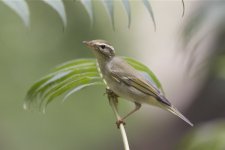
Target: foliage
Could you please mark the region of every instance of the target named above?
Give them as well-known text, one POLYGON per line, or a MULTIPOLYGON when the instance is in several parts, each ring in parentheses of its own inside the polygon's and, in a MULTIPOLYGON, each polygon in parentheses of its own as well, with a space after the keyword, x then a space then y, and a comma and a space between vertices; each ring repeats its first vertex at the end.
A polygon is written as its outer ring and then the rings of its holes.
POLYGON ((25 0, 16 1, 12 0, 2 0, 2 2, 3 2, 13 10, 20 16, 26 26, 29 26, 30 22, 29 19, 30 15, 28 6, 25 0))
MULTIPOLYGON (((1 2, 3 2, 8 6, 14 11, 17 13, 17 14, 23 21, 26 26, 29 26, 30 22, 30 13, 27 2, 24 0, 4 0, 1 2)), ((65 27, 67 23, 65 8, 63 7, 65 7, 62 0, 41 0, 44 2, 54 9, 59 15, 63 23, 65 27)), ((108 13, 108 15, 110 18, 114 29, 114 0, 103 0, 102 2, 105 8, 108 13)), ((81 4, 82 3, 86 10, 90 18, 91 22, 92 25, 93 23, 93 16, 94 12, 93 7, 93 0, 80 0, 81 4)), ((125 9, 126 13, 128 17, 128 27, 130 26, 131 20, 131 14, 130 1, 128 0, 122 0, 122 3, 125 9)), ((151 16, 155 28, 156 28, 156 24, 155 21, 154 16, 150 2, 147 0, 142 0, 143 3, 146 7, 151 16)))
MULTIPOLYGON (((225 72, 225 15, 225 1, 204 1, 197 4, 199 4, 194 11, 190 16, 187 21, 183 29, 182 35, 182 39, 184 50, 188 51, 190 55, 189 66, 189 70, 195 67, 200 67, 196 69, 205 69, 209 72, 209 76, 205 82, 205 86, 203 86, 199 93, 193 108, 197 108, 199 111, 193 110, 193 114, 197 119, 204 118, 204 120, 208 119, 212 117, 212 115, 215 120, 215 117, 219 118, 218 114, 225 115, 220 111, 224 109, 223 108, 224 95, 220 93, 224 93, 224 86, 225 72), (196 117, 196 112, 202 117, 196 117), (222 108, 218 108, 219 105, 222 108)), ((188 150, 225 150, 224 138, 225 140, 225 126, 224 121, 217 121, 206 123, 200 125, 186 136, 177 149, 188 150)), ((197 73, 201 73, 200 71, 197 73)))
MULTIPOLYGON (((2 0, 3 4, 4 3, 12 9, 22 20, 27 27, 29 26, 30 22, 30 13, 28 5, 26 1, 27 0, 2 0)), ((54 9, 59 15, 63 23, 64 27, 67 25, 67 20, 65 8, 63 1, 64 0, 41 0, 44 2, 54 9)), ((114 0, 102 0, 102 2, 107 12, 113 26, 114 29, 114 0)), ((93 0, 80 0, 81 4, 83 5, 87 12, 90 18, 91 24, 93 24, 94 19, 93 0)), ((131 21, 131 13, 130 0, 122 0, 122 3, 126 12, 128 19, 128 27, 130 27, 131 21)), ((150 15, 154 25, 155 31, 156 29, 156 24, 153 12, 153 10, 149 1, 150 0, 142 0, 142 2, 148 11, 148 12, 150 15)), ((182 16, 184 15, 185 5, 184 6, 184 1, 182 0, 183 11, 182 16)))
POLYGON ((187 136, 183 139, 181 143, 178 147, 177 149, 180 150, 180 149, 185 150, 224 150, 225 148, 225 142, 224 144, 225 136, 225 122, 223 121, 217 121, 202 125, 195 129, 191 132, 189 132, 187 136))
MULTIPOLYGON (((96 59, 76 59, 78 60, 73 60, 62 64, 53 69, 50 74, 42 78, 38 81, 29 89, 24 106, 25 109, 29 107, 31 103, 34 104, 45 111, 45 107, 52 101, 57 97, 65 93, 64 100, 68 98, 72 94, 86 87, 97 85, 103 85, 102 79, 99 75, 96 65, 96 59)), ((147 74, 151 80, 159 89, 163 91, 161 85, 159 81, 152 71, 147 67, 141 63, 131 58, 125 57, 125 60, 136 69, 147 74)))
MULTIPOLYGON (((198 54, 206 54, 205 58, 201 61, 200 65, 206 66, 207 65, 210 69, 211 73, 217 75, 221 76, 220 72, 224 72, 224 67, 225 63, 221 64, 221 58, 225 58, 225 47, 224 43, 225 31, 225 1, 208 1, 201 3, 199 7, 194 11, 189 19, 185 25, 183 29, 182 36, 182 40, 184 48, 182 49, 190 51, 190 55, 189 68, 190 69, 199 62, 199 58, 203 57, 198 54)), ((222 77, 225 78, 225 76, 222 77)))

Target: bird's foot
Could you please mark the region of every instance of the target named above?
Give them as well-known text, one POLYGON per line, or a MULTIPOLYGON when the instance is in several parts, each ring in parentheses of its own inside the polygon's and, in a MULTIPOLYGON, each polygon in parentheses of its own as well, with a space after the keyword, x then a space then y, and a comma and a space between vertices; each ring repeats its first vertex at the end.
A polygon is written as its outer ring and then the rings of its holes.
POLYGON ((120 128, 120 124, 126 125, 126 124, 122 119, 117 121, 116 122, 117 128, 119 129, 120 128))
POLYGON ((112 90, 108 89, 106 89, 106 93, 103 94, 107 94, 109 97, 114 98, 118 98, 118 94, 117 96, 112 90))

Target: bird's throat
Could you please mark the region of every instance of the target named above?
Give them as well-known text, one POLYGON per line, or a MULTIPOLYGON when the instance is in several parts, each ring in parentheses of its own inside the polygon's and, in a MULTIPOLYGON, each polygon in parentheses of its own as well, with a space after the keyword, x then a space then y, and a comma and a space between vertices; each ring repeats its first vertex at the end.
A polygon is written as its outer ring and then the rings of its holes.
POLYGON ((96 66, 100 76, 102 79, 104 83, 107 87, 108 89, 109 87, 107 83, 106 80, 105 80, 101 70, 101 68, 97 60, 96 62, 96 66))

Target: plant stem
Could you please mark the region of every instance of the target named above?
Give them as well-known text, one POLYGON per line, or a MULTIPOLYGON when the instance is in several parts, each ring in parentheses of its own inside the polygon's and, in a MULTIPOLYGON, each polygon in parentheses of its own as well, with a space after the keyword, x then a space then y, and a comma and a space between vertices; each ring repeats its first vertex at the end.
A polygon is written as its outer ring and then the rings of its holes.
MULTIPOLYGON (((108 89, 106 89, 106 93, 107 93, 110 105, 117 119, 117 121, 120 121, 121 119, 120 114, 119 116, 117 106, 118 100, 118 96, 112 91, 108 89)), ((123 123, 120 123, 119 126, 120 131, 122 136, 124 147, 125 150, 130 150, 128 141, 124 125, 123 123)))

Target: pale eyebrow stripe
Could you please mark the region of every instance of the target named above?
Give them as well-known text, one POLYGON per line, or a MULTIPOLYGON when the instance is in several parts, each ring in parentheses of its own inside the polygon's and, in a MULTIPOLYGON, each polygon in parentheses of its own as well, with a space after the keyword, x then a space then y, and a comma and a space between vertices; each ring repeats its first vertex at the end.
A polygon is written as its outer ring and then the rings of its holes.
POLYGON ((103 44, 108 47, 114 51, 114 47, 110 45, 103 43, 97 43, 97 45, 103 45, 103 44))
POLYGON ((113 51, 114 49, 112 46, 108 45, 106 46, 110 47, 113 51))

